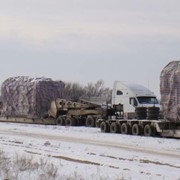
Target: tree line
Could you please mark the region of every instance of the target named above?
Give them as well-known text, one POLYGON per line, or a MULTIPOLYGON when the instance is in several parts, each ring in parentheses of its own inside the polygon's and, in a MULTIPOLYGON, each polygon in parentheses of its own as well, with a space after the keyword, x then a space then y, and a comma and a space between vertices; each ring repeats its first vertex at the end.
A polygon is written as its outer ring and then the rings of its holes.
POLYGON ((112 90, 110 88, 106 87, 104 87, 104 81, 102 80, 98 80, 97 82, 93 83, 92 82, 87 84, 86 86, 80 85, 79 83, 69 82, 65 83, 64 96, 65 99, 74 100, 76 100, 82 98, 95 98, 104 97, 106 100, 106 102, 110 102, 111 100, 111 96, 112 90))

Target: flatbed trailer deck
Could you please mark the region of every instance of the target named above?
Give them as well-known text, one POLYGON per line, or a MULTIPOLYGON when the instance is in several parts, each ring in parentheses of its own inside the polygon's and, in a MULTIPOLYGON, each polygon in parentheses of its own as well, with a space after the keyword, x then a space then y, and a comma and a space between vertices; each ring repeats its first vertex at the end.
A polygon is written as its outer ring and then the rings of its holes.
POLYGON ((51 125, 55 125, 57 124, 55 119, 51 118, 35 118, 19 117, 0 117, 0 122, 6 122, 21 123, 36 124, 42 124, 51 125))

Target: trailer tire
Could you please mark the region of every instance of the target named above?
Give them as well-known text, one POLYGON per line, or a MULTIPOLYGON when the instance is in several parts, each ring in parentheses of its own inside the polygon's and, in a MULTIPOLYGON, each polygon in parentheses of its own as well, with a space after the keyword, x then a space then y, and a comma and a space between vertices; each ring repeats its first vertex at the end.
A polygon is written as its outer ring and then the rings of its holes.
POLYGON ((108 123, 104 122, 103 121, 100 125, 101 132, 105 132, 104 133, 110 132, 109 126, 108 123))
POLYGON ((132 129, 132 135, 140 135, 141 133, 141 129, 139 125, 137 124, 133 124, 132 129))
POLYGON ((130 134, 129 125, 128 127, 127 123, 123 123, 121 126, 121 134, 130 134))
POLYGON ((144 128, 144 136, 153 136, 154 134, 153 128, 150 124, 146 124, 144 128))
POLYGON ((86 119, 86 126, 89 127, 95 127, 95 121, 93 117, 94 116, 88 116, 86 119))
POLYGON ((66 118, 65 121, 65 125, 68 126, 75 126, 76 124, 76 119, 72 118, 66 118))
POLYGON ((61 116, 60 115, 57 119, 56 123, 57 125, 61 125, 61 126, 65 125, 65 119, 61 116))
POLYGON ((113 133, 119 133, 119 125, 117 124, 118 123, 112 122, 110 126, 110 132, 113 133))

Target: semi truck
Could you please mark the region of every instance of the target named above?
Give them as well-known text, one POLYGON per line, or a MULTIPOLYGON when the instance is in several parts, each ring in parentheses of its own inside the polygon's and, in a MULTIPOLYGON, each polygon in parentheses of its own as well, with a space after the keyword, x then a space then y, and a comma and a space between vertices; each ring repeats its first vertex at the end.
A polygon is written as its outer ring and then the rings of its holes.
POLYGON ((123 118, 129 119, 133 119, 136 118, 136 112, 135 114, 136 107, 151 107, 153 106, 160 107, 160 105, 155 94, 147 88, 141 85, 137 84, 132 84, 126 83, 119 81, 115 81, 113 86, 112 95, 112 106, 116 107, 117 106, 122 105, 123 114, 123 118))
POLYGON ((103 119, 99 119, 98 122, 100 126, 101 132, 105 132, 116 133, 136 135, 153 136, 171 137, 180 138, 180 122, 175 121, 171 121, 163 118, 161 113, 162 109, 154 93, 148 89, 140 85, 134 84, 126 84, 115 80, 112 93, 112 107, 114 110, 113 114, 107 118, 103 119))

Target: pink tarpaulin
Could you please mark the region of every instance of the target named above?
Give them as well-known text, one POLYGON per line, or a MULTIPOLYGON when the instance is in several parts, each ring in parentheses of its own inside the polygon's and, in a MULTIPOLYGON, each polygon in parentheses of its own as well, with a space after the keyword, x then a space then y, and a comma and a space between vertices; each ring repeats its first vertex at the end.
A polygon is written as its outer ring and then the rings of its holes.
POLYGON ((46 78, 32 78, 25 76, 20 76, 18 77, 13 77, 9 78, 2 83, 1 90, 1 99, 3 107, 2 110, 2 115, 9 116, 13 116, 34 117, 41 117, 47 114, 50 103, 50 102, 56 98, 60 97, 61 98, 63 96, 64 84, 62 81, 53 81, 52 79, 46 78))
POLYGON ((164 118, 171 121, 180 121, 180 61, 172 61, 162 70, 160 78, 160 84, 161 98, 161 102, 164 118))

